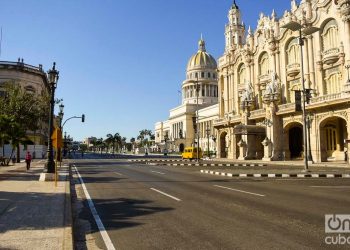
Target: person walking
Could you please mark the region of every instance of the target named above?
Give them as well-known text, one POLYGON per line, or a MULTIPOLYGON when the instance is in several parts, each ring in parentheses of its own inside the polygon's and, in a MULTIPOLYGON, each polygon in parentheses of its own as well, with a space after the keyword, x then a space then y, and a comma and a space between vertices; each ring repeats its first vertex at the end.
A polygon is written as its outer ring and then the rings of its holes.
POLYGON ((31 163, 32 157, 29 151, 27 151, 25 158, 27 171, 28 170, 30 169, 30 165, 31 163))

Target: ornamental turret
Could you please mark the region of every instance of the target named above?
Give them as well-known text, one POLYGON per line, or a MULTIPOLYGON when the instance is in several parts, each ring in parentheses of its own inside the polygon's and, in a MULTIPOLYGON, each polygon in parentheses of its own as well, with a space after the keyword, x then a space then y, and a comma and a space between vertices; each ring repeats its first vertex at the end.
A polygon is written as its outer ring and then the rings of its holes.
POLYGON ((235 50, 238 47, 243 45, 244 44, 245 32, 245 28, 241 18, 241 13, 237 4, 235 0, 234 1, 229 11, 228 17, 229 21, 225 28, 225 32, 226 42, 225 51, 228 52, 231 50, 235 50))

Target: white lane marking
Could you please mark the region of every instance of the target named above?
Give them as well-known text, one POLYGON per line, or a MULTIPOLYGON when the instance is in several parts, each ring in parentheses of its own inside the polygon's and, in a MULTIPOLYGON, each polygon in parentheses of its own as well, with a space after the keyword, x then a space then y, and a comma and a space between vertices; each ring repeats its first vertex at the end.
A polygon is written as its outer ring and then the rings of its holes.
POLYGON ((220 188, 221 188, 230 190, 243 193, 249 194, 257 196, 263 197, 266 196, 261 194, 249 192, 237 189, 235 189, 231 188, 218 185, 213 185, 220 188))
POLYGON ((78 170, 75 165, 73 165, 81 183, 84 191, 85 196, 87 200, 92 214, 94 218, 99 230, 101 235, 108 250, 115 250, 115 248, 103 224, 99 216, 92 200, 89 194, 82 178, 78 170))
POLYGON ((122 174, 117 172, 113 172, 116 174, 122 176, 122 174))
POLYGON ((156 171, 152 171, 151 169, 151 172, 160 174, 164 175, 165 173, 160 172, 156 171))
POLYGON ((177 201, 181 201, 181 200, 173 196, 161 191, 154 188, 149 188, 152 190, 162 194, 173 199, 177 201))
POLYGON ((350 188, 350 186, 311 186, 309 187, 316 188, 350 188))

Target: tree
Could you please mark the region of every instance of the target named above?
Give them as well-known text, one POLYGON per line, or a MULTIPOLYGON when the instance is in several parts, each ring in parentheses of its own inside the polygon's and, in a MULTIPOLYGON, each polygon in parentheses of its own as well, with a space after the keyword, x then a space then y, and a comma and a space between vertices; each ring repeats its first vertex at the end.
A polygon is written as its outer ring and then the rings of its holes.
POLYGON ((139 130, 139 134, 137 138, 139 141, 140 139, 141 145, 141 146, 145 146, 144 145, 148 146, 149 143, 148 143, 151 138, 152 141, 152 135, 154 138, 154 135, 153 135, 151 130, 144 129, 140 131, 139 130))
POLYGON ((11 124, 8 131, 11 135, 10 141, 13 147, 16 143, 17 151, 17 162, 21 161, 20 160, 20 154, 19 146, 24 142, 28 141, 25 135, 28 130, 34 131, 38 129, 44 120, 47 116, 48 106, 48 96, 44 94, 40 95, 36 95, 33 93, 23 90, 21 86, 15 81, 10 82, 5 83, 4 87, 6 94, 4 97, 0 98, 0 115, 6 116, 11 120, 11 124))
POLYGON ((107 134, 107 138, 106 140, 112 144, 113 156, 115 152, 116 145, 120 146, 121 142, 121 137, 119 133, 115 133, 114 135, 110 134, 107 134))

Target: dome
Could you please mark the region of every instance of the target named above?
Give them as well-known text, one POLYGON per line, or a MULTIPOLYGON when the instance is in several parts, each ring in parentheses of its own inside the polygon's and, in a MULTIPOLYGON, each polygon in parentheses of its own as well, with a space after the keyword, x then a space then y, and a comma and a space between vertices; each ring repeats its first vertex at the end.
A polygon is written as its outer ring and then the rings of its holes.
POLYGON ((187 69, 187 71, 192 70, 190 69, 203 68, 215 69, 217 68, 217 64, 215 59, 210 54, 206 52, 205 45, 205 43, 203 39, 202 38, 199 42, 199 47, 198 52, 191 57, 188 62, 187 69))

